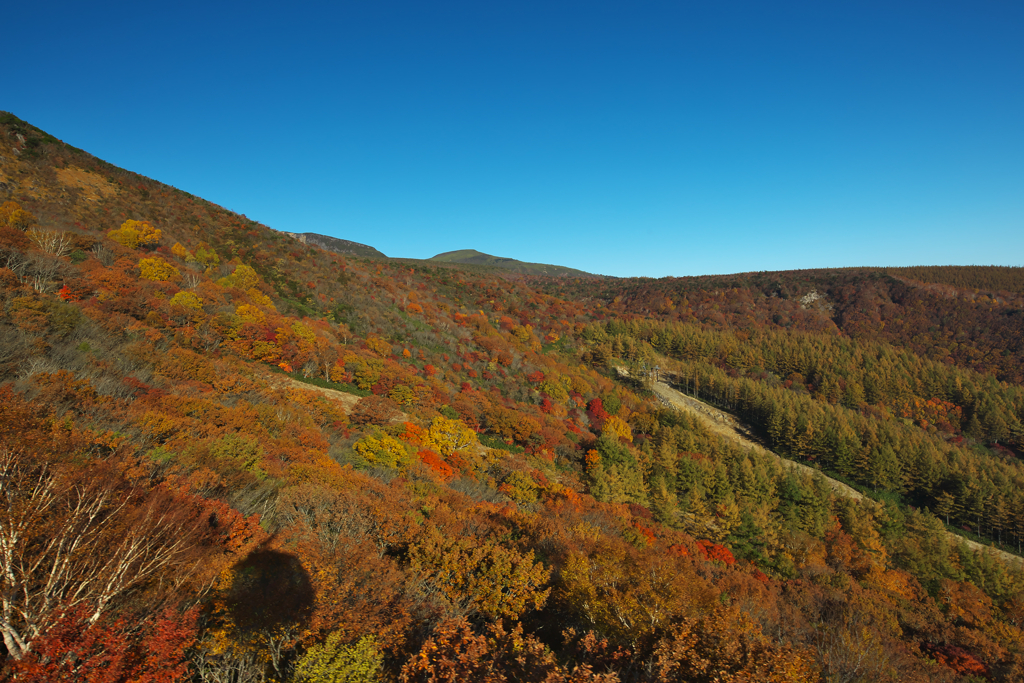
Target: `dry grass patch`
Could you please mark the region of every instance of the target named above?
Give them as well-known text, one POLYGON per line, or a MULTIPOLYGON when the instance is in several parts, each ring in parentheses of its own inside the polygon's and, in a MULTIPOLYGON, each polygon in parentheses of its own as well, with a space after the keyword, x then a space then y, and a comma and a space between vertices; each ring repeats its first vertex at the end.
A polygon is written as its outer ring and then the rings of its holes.
POLYGON ((76 167, 71 166, 56 170, 57 178, 63 185, 80 189, 82 198, 88 201, 95 201, 115 195, 118 189, 102 176, 76 167))

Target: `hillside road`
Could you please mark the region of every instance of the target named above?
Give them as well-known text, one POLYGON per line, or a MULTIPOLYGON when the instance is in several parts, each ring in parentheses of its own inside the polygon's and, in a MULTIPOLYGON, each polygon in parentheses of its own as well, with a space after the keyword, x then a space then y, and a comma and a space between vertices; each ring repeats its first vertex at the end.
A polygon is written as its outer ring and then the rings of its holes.
MULTIPOLYGON (((681 393, 664 382, 651 382, 650 387, 663 403, 697 418, 710 431, 735 444, 773 457, 785 468, 804 474, 822 476, 833 491, 840 496, 857 500, 865 499, 863 495, 846 484, 826 476, 818 470, 785 458, 765 448, 751 438, 752 432, 750 428, 733 416, 688 395, 681 393)), ((962 543, 973 550, 993 554, 1009 565, 1024 566, 1024 558, 1000 550, 963 537, 957 534, 947 531, 947 535, 952 544, 962 543)))

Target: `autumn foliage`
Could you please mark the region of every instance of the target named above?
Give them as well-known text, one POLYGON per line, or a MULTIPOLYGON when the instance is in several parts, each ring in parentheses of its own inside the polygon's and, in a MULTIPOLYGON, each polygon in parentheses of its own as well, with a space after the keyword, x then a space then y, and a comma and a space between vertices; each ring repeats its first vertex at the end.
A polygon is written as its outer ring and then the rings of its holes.
POLYGON ((108 237, 130 249, 134 249, 156 245, 161 239, 162 231, 154 227, 148 222, 129 219, 118 228, 107 233, 108 237))
POLYGON ((0 680, 109 682, 390 681, 1010 681, 1024 678, 1024 574, 1009 553, 1022 549, 1024 394, 1020 387, 1019 272, 978 270, 830 271, 660 280, 532 278, 409 261, 358 259, 314 247, 182 192, 51 143, 26 123, 0 118, 0 148, 19 136, 37 135, 39 156, 31 162, 0 150, 4 173, 49 188, 55 171, 72 165, 111 187, 94 201, 50 201, 62 193, 13 194, 0 208, 0 627, 4 640, 0 680), (695 400, 693 412, 673 410, 651 395, 657 379, 695 400), (810 464, 812 473, 720 436, 734 427, 784 457, 810 464), (864 498, 844 497, 818 471, 858 486, 864 498), (68 250, 28 236, 54 234, 68 250), (952 532, 969 533, 983 545, 970 547, 952 532))

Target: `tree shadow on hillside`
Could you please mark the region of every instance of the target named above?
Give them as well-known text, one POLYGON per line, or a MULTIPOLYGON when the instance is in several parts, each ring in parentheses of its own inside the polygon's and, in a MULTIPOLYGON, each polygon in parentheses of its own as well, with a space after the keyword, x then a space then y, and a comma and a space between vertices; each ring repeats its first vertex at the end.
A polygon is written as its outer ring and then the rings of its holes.
POLYGON ((305 624, 313 614, 315 591, 307 571, 295 555, 274 550, 258 550, 234 567, 235 578, 224 602, 233 622, 241 630, 251 632, 305 624))

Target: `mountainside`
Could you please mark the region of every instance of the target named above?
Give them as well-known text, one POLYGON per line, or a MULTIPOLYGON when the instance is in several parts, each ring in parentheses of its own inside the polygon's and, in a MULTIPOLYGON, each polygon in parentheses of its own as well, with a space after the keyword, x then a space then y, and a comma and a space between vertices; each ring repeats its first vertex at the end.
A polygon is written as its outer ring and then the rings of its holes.
POLYGON ((561 277, 567 276, 591 278, 598 277, 586 272, 562 266, 523 262, 515 259, 493 256, 475 250, 468 249, 441 253, 426 261, 431 262, 455 263, 496 267, 516 273, 535 275, 543 275, 561 277))
POLYGON ((187 193, 104 162, 4 113, 0 133, 0 681, 470 681, 967 681, 1024 679, 1024 571, 1020 562, 957 542, 951 531, 1019 557, 1024 546, 1024 395, 1020 375, 1020 269, 950 268, 828 270, 652 280, 522 274, 485 265, 359 257, 295 239, 187 193), (745 425, 742 439, 722 437, 725 422, 745 425), (660 402, 659 393, 693 408, 682 412, 660 402))
POLYGON ((387 258, 383 253, 370 246, 348 240, 308 232, 306 233, 284 233, 303 243, 320 247, 329 252, 366 258, 387 258))

